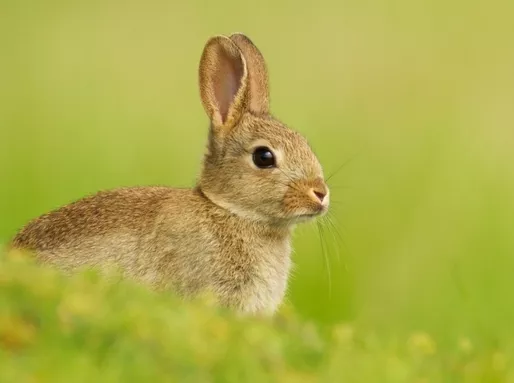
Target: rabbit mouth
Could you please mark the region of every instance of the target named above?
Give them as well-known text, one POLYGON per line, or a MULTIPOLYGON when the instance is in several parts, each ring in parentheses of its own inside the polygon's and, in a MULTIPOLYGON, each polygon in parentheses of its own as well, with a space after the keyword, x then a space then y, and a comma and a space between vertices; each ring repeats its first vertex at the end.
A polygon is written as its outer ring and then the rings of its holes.
POLYGON ((313 206, 311 206, 307 208, 301 210, 304 210, 299 212, 298 212, 297 216, 301 217, 310 218, 315 218, 319 216, 324 215, 328 210, 328 206, 330 206, 326 203, 320 203, 313 206))
POLYGON ((302 214, 294 216, 290 221, 293 224, 297 224, 306 223, 314 220, 320 216, 321 215, 323 215, 320 213, 304 213, 306 214, 302 214))
POLYGON ((320 207, 320 209, 316 211, 312 212, 304 213, 297 215, 296 218, 297 219, 304 221, 307 220, 311 220, 321 216, 325 214, 327 210, 327 208, 325 207, 320 207))

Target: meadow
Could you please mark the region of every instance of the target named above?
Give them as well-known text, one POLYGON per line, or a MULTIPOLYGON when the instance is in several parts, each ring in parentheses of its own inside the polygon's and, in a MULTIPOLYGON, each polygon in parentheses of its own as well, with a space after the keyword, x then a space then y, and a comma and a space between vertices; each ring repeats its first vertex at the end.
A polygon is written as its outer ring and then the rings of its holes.
POLYGON ((167 184, 182 187, 194 185, 207 138, 208 121, 199 99, 197 80, 198 61, 205 42, 211 35, 245 32, 261 50, 269 64, 272 113, 308 138, 330 178, 332 204, 328 220, 298 227, 294 242, 294 270, 284 311, 274 321, 239 320, 201 303, 182 305, 169 296, 155 296, 125 282, 112 286, 89 274, 69 279, 18 260, 0 261, 0 360, 2 381, 67 381, 104 376, 105 381, 163 379, 183 381, 305 381, 398 382, 429 381, 514 382, 513 360, 514 286, 514 86, 513 2, 372 0, 259 2, 193 2, 95 0, 88 2, 2 0, 0 6, 0 243, 7 243, 19 227, 37 215, 98 190, 130 185, 167 184), (79 311, 69 330, 59 310, 71 298, 79 311), (8 338, 21 328, 21 347, 8 338), (64 360, 70 369, 55 368, 64 360), (234 359, 225 363, 224 354, 234 359))

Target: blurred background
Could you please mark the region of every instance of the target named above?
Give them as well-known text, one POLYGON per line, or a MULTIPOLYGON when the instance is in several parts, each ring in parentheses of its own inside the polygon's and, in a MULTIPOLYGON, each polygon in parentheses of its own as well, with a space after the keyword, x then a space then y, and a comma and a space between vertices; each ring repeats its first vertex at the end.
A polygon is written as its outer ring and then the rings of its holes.
POLYGON ((398 332, 424 329, 440 333, 479 333, 488 337, 508 332, 514 320, 514 86, 514 3, 509 1, 377 0, 247 2, 230 0, 185 2, 156 0, 48 1, 4 0, 0 3, 0 242, 7 242, 27 220, 97 190, 131 185, 162 184, 184 187, 194 185, 206 140, 208 121, 198 97, 197 68, 203 45, 211 35, 245 32, 261 50, 269 65, 273 114, 309 138, 330 178, 333 202, 330 217, 319 230, 315 223, 299 227, 295 236, 294 272, 288 299, 305 318, 326 324, 354 320, 372 328, 398 332))

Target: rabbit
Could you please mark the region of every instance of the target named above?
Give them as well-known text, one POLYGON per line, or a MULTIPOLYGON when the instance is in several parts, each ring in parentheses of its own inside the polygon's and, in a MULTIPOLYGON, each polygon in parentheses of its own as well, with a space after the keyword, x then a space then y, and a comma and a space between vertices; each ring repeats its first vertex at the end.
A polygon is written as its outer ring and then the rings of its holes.
POLYGON ((112 265, 120 269, 124 278, 130 278, 156 291, 172 291, 185 300, 205 293, 214 295, 217 305, 242 314, 273 316, 284 300, 291 267, 291 236, 295 225, 323 216, 329 208, 329 189, 325 183, 322 166, 305 138, 270 114, 267 66, 261 53, 251 40, 241 32, 229 36, 215 35, 207 41, 199 62, 199 85, 201 102, 210 121, 207 143, 200 174, 193 188, 183 189, 161 186, 134 186, 101 191, 56 209, 31 221, 17 233, 11 242, 11 248, 30 252, 39 263, 56 267, 69 274, 88 266, 103 271, 112 265))

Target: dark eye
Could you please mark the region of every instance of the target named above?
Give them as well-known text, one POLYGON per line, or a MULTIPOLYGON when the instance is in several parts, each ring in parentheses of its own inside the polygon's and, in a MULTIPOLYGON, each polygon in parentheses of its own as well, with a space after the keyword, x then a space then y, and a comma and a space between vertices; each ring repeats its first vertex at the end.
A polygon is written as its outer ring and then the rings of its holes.
POLYGON ((253 161, 255 165, 259 168, 268 168, 275 167, 275 157, 273 153, 269 148, 265 147, 260 147, 256 148, 253 154, 253 161))

